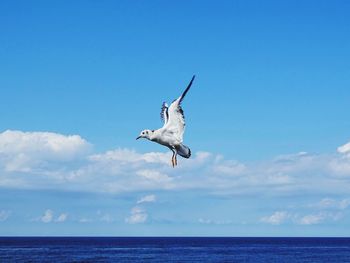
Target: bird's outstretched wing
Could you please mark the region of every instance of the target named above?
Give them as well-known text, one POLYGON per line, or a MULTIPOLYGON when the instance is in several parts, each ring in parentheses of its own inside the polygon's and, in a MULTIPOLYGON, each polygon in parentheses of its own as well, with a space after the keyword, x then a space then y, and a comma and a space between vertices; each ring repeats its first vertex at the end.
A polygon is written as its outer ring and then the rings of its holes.
POLYGON ((167 111, 168 113, 168 120, 164 127, 168 132, 172 133, 175 138, 176 138, 178 142, 182 143, 183 139, 183 135, 185 130, 185 120, 184 113, 181 106, 181 103, 189 90, 194 80, 195 76, 196 75, 194 75, 191 80, 187 87, 180 97, 172 102, 167 111))
POLYGON ((165 126, 167 124, 168 120, 168 104, 164 102, 163 102, 160 115, 162 120, 163 120, 165 126))

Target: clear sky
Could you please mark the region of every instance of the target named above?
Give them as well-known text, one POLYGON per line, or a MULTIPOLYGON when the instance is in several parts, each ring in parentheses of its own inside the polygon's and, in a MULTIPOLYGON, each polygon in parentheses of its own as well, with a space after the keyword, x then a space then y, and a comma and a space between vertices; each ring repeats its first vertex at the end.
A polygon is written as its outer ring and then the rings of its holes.
POLYGON ((0 1, 0 235, 119 235, 272 236, 350 236, 350 143, 349 103, 350 99, 350 1, 193 1, 0 1), (194 155, 190 160, 180 159, 176 170, 170 166, 171 155, 167 149, 151 142, 134 140, 142 129, 156 129, 162 125, 159 115, 162 101, 170 102, 181 94, 194 73, 197 77, 183 104, 187 121, 185 141, 194 155))

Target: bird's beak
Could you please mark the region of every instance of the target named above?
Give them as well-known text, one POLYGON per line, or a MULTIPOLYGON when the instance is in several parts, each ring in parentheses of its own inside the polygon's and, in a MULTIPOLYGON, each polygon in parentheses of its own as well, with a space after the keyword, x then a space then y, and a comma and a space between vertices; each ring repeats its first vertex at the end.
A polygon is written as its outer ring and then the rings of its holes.
POLYGON ((135 139, 137 140, 141 138, 141 136, 139 136, 135 139))

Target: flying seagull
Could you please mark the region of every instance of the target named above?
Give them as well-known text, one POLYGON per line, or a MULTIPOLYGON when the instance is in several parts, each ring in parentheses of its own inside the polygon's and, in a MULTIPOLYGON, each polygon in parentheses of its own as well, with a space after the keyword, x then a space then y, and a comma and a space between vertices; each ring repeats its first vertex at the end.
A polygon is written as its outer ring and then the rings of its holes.
POLYGON ((185 129, 185 122, 184 113, 181 106, 181 103, 189 90, 194 80, 195 74, 191 80, 187 87, 180 97, 172 102, 169 107, 165 101, 162 106, 161 113, 161 117, 164 122, 164 124, 162 128, 155 130, 143 130, 140 134, 136 139, 144 138, 158 143, 167 147, 173 152, 172 161, 172 165, 174 168, 177 164, 177 154, 185 158, 189 158, 191 155, 191 149, 183 144, 183 136, 185 129))

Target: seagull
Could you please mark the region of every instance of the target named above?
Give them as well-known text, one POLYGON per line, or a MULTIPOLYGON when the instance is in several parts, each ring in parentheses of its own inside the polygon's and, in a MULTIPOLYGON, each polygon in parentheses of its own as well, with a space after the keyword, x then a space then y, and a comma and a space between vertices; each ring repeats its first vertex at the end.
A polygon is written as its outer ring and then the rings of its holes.
POLYGON ((189 147, 183 144, 183 136, 185 129, 185 122, 184 113, 181 106, 181 103, 189 90, 195 78, 195 74, 191 80, 187 87, 180 97, 175 100, 168 107, 167 103, 163 102, 161 110, 161 119, 165 122, 162 128, 155 130, 148 130, 148 129, 141 131, 140 135, 136 139, 144 138, 149 140, 160 144, 169 148, 173 152, 172 159, 172 165, 174 168, 177 164, 177 154, 185 158, 189 158, 191 155, 191 151, 189 147))

